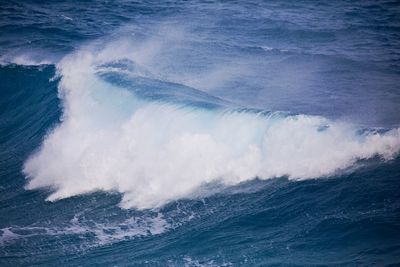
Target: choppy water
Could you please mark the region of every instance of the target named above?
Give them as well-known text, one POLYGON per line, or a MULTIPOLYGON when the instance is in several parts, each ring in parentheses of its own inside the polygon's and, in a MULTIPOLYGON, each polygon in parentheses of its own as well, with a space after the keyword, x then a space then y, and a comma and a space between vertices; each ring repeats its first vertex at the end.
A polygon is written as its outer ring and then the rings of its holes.
POLYGON ((343 265, 383 266, 400 264, 400 158, 400 5, 395 1, 272 1, 220 2, 204 1, 174 2, 86 1, 81 3, 28 1, 1 1, 0 9, 0 266, 55 266, 130 266, 134 265, 165 266, 278 266, 343 265))

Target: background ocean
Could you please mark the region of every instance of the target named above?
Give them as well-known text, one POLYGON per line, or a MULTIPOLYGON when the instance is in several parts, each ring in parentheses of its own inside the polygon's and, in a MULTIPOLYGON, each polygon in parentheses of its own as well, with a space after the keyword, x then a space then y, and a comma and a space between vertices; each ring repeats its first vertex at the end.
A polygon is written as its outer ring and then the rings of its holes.
POLYGON ((400 77, 400 5, 398 1, 127 1, 14 1, 2 0, 0 7, 0 266, 396 266, 400 264, 400 77))

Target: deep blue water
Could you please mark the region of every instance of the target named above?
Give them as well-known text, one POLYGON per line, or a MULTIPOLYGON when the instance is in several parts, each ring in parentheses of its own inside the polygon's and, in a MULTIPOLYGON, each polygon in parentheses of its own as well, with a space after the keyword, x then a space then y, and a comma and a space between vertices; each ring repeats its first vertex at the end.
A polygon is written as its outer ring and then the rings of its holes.
POLYGON ((400 266, 400 10, 399 1, 165 1, 82 1, 78 3, 65 1, 0 1, 0 266, 370 266, 400 266))

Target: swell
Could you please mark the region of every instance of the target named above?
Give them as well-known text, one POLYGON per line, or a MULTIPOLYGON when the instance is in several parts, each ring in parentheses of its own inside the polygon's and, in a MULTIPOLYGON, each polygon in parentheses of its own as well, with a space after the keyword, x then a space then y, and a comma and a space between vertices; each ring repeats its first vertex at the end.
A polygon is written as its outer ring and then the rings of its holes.
POLYGON ((400 148, 400 129, 380 131, 360 129, 348 123, 330 120, 317 116, 298 115, 243 109, 195 89, 166 80, 162 74, 153 71, 146 58, 154 58, 154 47, 161 47, 155 43, 133 48, 117 40, 101 45, 89 45, 64 58, 57 66, 60 77, 59 92, 63 107, 62 123, 46 136, 40 149, 27 160, 23 170, 29 181, 26 187, 30 189, 45 187, 53 188, 53 192, 47 199, 51 201, 99 190, 123 193, 121 207, 142 209, 158 207, 170 201, 190 196, 202 185, 218 182, 227 185, 233 185, 256 178, 265 179, 284 176, 296 180, 328 176, 352 167, 356 167, 359 161, 377 157, 384 161, 394 159, 400 148))
MULTIPOLYGON (((24 182, 23 178, 15 178, 15 174, 20 173, 23 163, 32 151, 38 147, 42 141, 44 135, 59 119, 61 112, 57 95, 57 80, 51 80, 55 73, 55 67, 50 65, 34 66, 23 66, 12 64, 0 66, 0 80, 2 81, 0 103, 0 160, 2 164, 2 169, 0 173, 2 189, 12 186, 16 183, 20 184, 24 182)), ((3 201, 8 195, 17 190, 2 190, 3 201)))

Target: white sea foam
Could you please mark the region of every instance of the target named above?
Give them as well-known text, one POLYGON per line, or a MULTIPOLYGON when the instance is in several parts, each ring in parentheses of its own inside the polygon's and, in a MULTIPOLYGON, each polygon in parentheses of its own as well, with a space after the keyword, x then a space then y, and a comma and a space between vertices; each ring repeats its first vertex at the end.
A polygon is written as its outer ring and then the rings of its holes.
POLYGON ((131 217, 122 221, 106 222, 99 223, 92 220, 86 220, 85 217, 78 214, 66 225, 62 226, 21 226, 14 226, 0 229, 0 246, 6 246, 21 239, 30 238, 40 236, 54 236, 71 235, 86 236, 87 240, 83 248, 108 244, 124 240, 151 235, 156 235, 161 234, 171 228, 176 226, 169 224, 161 213, 157 214, 152 216, 131 217))
POLYGON ((21 236, 11 231, 10 227, 6 227, 8 228, 4 228, 0 229, 1 233, 0 238, 0 246, 1 246, 11 241, 19 238, 21 236))
POLYGON ((36 55, 34 54, 24 53, 26 54, 10 55, 6 55, 0 56, 0 65, 4 65, 15 64, 25 66, 36 66, 54 64, 55 60, 45 59, 40 58, 36 55))
POLYGON ((303 115, 285 116, 277 114, 264 115, 259 113, 223 109, 209 110, 160 102, 151 102, 139 99, 131 91, 116 87, 102 80, 96 73, 100 65, 122 59, 129 59, 144 67, 149 66, 149 60, 154 61, 154 54, 159 52, 160 45, 149 42, 145 45, 131 47, 125 42, 115 41, 101 49, 89 46, 65 58, 57 66, 62 77, 59 85, 64 111, 62 122, 57 128, 47 135, 40 149, 29 158, 24 167, 24 173, 30 178, 26 188, 31 189, 50 186, 55 190, 47 199, 52 201, 97 190, 116 191, 123 193, 122 207, 143 209, 158 207, 169 201, 188 196, 203 184, 218 181, 229 186, 258 177, 262 179, 284 176, 294 179, 306 179, 331 175, 338 171, 351 167, 360 160, 378 156, 385 160, 391 160, 400 150, 400 129, 394 129, 385 133, 369 132, 360 133, 355 127, 347 123, 331 121, 321 117, 303 115))

